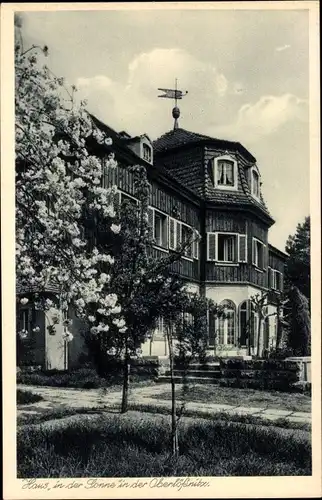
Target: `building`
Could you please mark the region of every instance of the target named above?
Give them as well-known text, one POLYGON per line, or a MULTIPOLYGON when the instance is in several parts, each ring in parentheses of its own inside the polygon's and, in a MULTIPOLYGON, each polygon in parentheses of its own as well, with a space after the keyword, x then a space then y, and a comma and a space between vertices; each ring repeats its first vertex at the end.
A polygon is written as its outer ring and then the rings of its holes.
MULTIPOLYGON (((267 306, 268 317, 264 324, 260 352, 275 346, 277 333, 276 308, 276 295, 283 290, 283 272, 286 255, 268 243, 268 232, 274 221, 265 204, 262 194, 260 169, 253 155, 239 143, 217 139, 185 130, 177 126, 153 142, 145 135, 132 137, 125 132, 118 133, 92 116, 95 122, 113 141, 113 150, 119 166, 104 178, 105 186, 117 184, 119 201, 125 198, 133 198, 133 186, 128 166, 138 163, 146 167, 152 190, 149 213, 155 241, 154 250, 156 256, 171 252, 195 230, 200 234, 200 242, 192 244, 175 269, 186 281, 190 289, 226 306, 226 319, 209 318, 209 353, 225 356, 251 355, 256 353, 257 314, 252 310, 249 299, 257 293, 269 292, 267 306)), ((81 323, 76 319, 73 324, 74 341, 67 345, 59 334, 54 337, 49 334, 44 326, 45 333, 38 342, 34 362, 50 368, 64 368, 78 364, 84 347, 80 337, 81 323)), ((164 336, 162 317, 151 339, 143 347, 143 355, 167 356, 167 348, 164 336)), ((20 327, 30 330, 32 318, 27 308, 21 308, 19 317, 20 327)), ((103 161, 110 151, 108 147, 95 145, 96 154, 101 156, 103 161)))

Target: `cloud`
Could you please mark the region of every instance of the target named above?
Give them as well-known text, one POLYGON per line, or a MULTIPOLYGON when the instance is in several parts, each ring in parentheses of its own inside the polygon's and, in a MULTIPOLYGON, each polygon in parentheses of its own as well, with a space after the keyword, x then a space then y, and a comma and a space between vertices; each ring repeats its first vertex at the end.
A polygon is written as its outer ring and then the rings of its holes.
POLYGON ((260 138, 271 134, 277 131, 286 124, 292 122, 308 122, 308 102, 292 94, 284 94, 279 96, 275 96, 271 95, 263 96, 255 103, 248 103, 241 106, 237 114, 235 121, 217 129, 217 133, 240 140, 245 140, 248 142, 254 142, 260 138))
POLYGON ((286 44, 285 45, 276 47, 275 50, 277 52, 281 52, 286 50, 292 47, 290 46, 292 45, 286 44))
POLYGON ((172 121, 171 116, 172 101, 157 99, 159 87, 174 88, 175 78, 178 77, 178 89, 189 91, 187 107, 182 106, 190 116, 194 117, 206 114, 212 115, 210 102, 217 104, 228 94, 229 83, 226 77, 213 65, 197 59, 185 50, 174 48, 154 48, 153 50, 139 54, 129 63, 127 74, 123 81, 116 81, 109 75, 99 75, 89 78, 79 77, 76 83, 80 96, 88 100, 88 109, 114 128, 127 130, 132 134, 147 132, 152 136, 156 136, 165 131, 161 125, 168 121, 169 125, 172 121))

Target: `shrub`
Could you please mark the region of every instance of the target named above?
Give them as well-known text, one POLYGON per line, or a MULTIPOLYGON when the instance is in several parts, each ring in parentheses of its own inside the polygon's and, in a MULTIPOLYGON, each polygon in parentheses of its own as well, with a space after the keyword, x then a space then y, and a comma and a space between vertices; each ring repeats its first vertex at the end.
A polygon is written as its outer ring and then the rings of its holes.
POLYGON ((17 404, 20 405, 30 404, 38 402, 44 399, 38 394, 33 393, 29 391, 25 391, 23 390, 17 389, 17 404))

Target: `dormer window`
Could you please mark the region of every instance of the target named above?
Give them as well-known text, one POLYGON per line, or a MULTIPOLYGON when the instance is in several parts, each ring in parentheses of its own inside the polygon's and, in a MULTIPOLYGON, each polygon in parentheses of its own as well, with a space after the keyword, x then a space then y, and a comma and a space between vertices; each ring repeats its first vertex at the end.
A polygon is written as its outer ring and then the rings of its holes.
POLYGON ((237 163, 234 159, 229 156, 225 155, 214 159, 214 173, 215 187, 220 189, 237 190, 237 163))
POLYGON ((226 160, 220 160, 217 165, 218 173, 218 185, 229 186, 233 186, 234 184, 234 163, 226 160))
POLYGON ((152 149, 148 144, 144 143, 142 145, 142 156, 144 160, 150 163, 152 162, 152 149))
POLYGON ((251 173, 251 191, 253 196, 259 199, 260 197, 260 179, 257 170, 253 169, 251 173))

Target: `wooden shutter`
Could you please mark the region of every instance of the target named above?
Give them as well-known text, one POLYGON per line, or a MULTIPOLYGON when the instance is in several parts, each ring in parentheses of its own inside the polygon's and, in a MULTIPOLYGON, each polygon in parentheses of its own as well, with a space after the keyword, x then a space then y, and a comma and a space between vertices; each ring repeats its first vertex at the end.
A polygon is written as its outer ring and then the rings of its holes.
POLYGON ((196 231, 195 230, 193 237, 193 257, 194 259, 198 259, 199 257, 199 233, 196 231))
POLYGON ((217 234, 215 233, 207 233, 207 260, 213 261, 216 260, 216 240, 217 234))
POLYGON ((255 260, 256 253, 256 241, 253 237, 252 242, 252 261, 253 265, 256 265, 256 258, 255 260))
POLYGON ((276 273, 276 290, 281 291, 282 289, 282 275, 279 271, 275 271, 276 273))
POLYGON ((273 284, 273 271, 271 267, 268 267, 268 288, 271 289, 273 284))
POLYGON ((181 246, 182 242, 182 226, 180 222, 178 221, 176 221, 176 247, 178 250, 181 246))
POLYGON ((150 238, 154 238, 154 209, 150 207, 149 206, 147 212, 148 218, 149 236, 150 238))
POLYGON ((267 269, 268 263, 268 248, 267 246, 263 244, 262 248, 263 256, 263 269, 267 269))
POLYGON ((238 237, 238 261, 241 262, 247 262, 247 244, 246 235, 243 235, 239 234, 238 237))
POLYGON ((280 273, 280 291, 283 292, 283 280, 284 276, 283 273, 280 273))
POLYGON ((169 248, 172 250, 175 250, 176 248, 176 222, 174 218, 169 217, 169 236, 168 240, 169 244, 169 248))
POLYGON ((121 201, 121 195, 120 191, 117 191, 114 196, 113 204, 115 212, 118 214, 120 209, 121 201))

